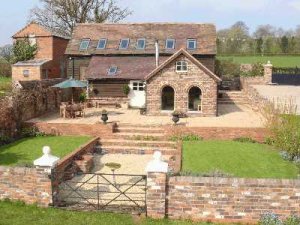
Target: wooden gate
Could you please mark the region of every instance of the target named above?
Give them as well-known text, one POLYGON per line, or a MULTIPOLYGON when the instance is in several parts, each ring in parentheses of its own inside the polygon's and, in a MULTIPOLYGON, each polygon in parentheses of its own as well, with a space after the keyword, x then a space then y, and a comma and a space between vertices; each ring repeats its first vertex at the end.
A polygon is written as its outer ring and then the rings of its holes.
POLYGON ((276 83, 280 85, 300 85, 300 68, 294 67, 296 68, 281 68, 275 67, 273 68, 272 81, 274 83, 276 83))

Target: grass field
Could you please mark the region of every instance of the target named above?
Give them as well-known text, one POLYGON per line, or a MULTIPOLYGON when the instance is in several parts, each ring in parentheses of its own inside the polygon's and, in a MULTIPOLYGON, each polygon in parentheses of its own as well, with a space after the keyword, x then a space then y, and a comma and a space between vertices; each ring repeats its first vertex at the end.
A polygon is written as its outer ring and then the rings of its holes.
POLYGON ((21 165, 27 164, 32 165, 34 160, 42 156, 42 146, 51 146, 52 154, 59 157, 62 157, 69 153, 73 151, 81 145, 87 142, 91 137, 67 137, 59 136, 57 137, 37 137, 22 139, 11 144, 0 147, 0 165, 8 166, 21 165))
POLYGON ((4 95, 5 95, 5 93, 11 89, 11 78, 5 77, 4 77, 0 75, 0 97, 4 95))
POLYGON ((183 171, 187 171, 197 173, 208 173, 214 170, 218 170, 236 177, 253 178, 297 178, 299 170, 296 165, 282 159, 278 152, 266 145, 255 143, 244 143, 232 141, 202 141, 198 142, 184 142, 183 151, 183 171))
POLYGON ((250 64, 258 62, 262 63, 266 63, 270 60, 274 67, 300 67, 300 56, 254 56, 218 56, 217 58, 221 60, 232 59, 234 62, 242 64, 244 63, 246 64, 250 64))
POLYGON ((43 208, 39 208, 35 206, 26 206, 22 203, 0 202, 0 224, 3 225, 60 225, 68 225, 135 225, 133 224, 140 225, 217 225, 210 223, 194 223, 186 221, 155 220, 136 218, 138 217, 133 218, 132 216, 123 214, 122 215, 97 212, 74 212, 50 208, 47 209, 43 208))

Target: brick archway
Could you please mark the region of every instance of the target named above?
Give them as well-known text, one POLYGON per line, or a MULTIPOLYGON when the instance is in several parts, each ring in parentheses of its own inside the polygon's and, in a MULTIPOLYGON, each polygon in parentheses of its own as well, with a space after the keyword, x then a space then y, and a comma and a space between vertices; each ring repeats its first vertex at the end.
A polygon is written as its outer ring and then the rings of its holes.
POLYGON ((161 93, 161 110, 173 111, 175 107, 175 93, 174 88, 169 85, 167 85, 163 87, 161 93))

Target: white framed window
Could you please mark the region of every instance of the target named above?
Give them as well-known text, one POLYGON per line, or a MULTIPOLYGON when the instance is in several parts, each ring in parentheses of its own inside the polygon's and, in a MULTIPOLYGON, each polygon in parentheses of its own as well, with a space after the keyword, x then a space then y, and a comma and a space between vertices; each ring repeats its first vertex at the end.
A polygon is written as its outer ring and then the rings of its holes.
POLYGON ((122 50, 127 49, 128 49, 130 39, 128 38, 124 39, 122 39, 120 40, 119 49, 124 49, 122 50))
POLYGON ((111 76, 115 75, 117 72, 118 68, 115 66, 111 66, 108 70, 108 75, 111 76))
POLYGON ((187 42, 187 49, 190 50, 195 50, 197 47, 197 40, 195 39, 188 39, 187 42))
POLYGON ((107 40, 108 39, 103 38, 99 40, 97 47, 97 49, 105 49, 106 48, 107 40))
POLYGON ((30 74, 29 70, 23 70, 23 76, 25 77, 29 77, 29 73, 30 74))
POLYGON ((166 40, 166 44, 165 48, 168 49, 174 49, 175 47, 175 39, 168 39, 166 40))
POLYGON ((80 48, 79 48, 81 51, 89 49, 88 48, 90 43, 90 39, 82 39, 80 44, 80 48))
POLYGON ((136 48, 140 50, 141 50, 145 49, 146 41, 144 38, 139 39, 137 40, 137 44, 136 48))
POLYGON ((135 91, 144 91, 144 83, 142 82, 133 82, 133 83, 132 89, 135 91))
POLYGON ((176 72, 187 72, 188 70, 188 63, 185 61, 177 61, 176 64, 176 72))

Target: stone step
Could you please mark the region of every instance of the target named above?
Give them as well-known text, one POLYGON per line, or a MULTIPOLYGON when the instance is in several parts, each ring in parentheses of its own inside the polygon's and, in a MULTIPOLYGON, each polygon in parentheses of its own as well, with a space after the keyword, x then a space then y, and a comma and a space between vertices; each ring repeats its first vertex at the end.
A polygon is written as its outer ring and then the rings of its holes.
POLYGON ((163 133, 165 132, 164 129, 159 128, 155 128, 139 127, 118 127, 115 129, 117 132, 124 133, 152 133, 150 134, 157 133, 163 133))
POLYGON ((101 149, 101 153, 107 154, 105 153, 116 154, 142 154, 140 155, 149 154, 153 155, 155 151, 161 151, 163 155, 176 155, 177 153, 177 149, 171 148, 161 147, 155 148, 147 147, 143 147, 125 146, 117 146, 113 145, 113 146, 106 145, 100 147, 101 149))
MULTIPOLYGON (((164 133, 150 133, 142 132, 144 133, 138 132, 122 132, 118 133, 113 134, 118 137, 124 137, 122 138, 133 137, 131 138, 136 137, 141 137, 141 139, 134 139, 137 140, 147 140, 147 137, 151 138, 151 137, 155 138, 156 137, 163 137, 165 136, 164 133)), ((150 140, 148 141, 156 141, 154 140, 148 139, 150 140)))
POLYGON ((137 140, 133 140, 115 139, 105 139, 100 141, 100 145, 110 145, 127 146, 146 147, 164 147, 173 148, 177 148, 177 144, 176 142, 164 141, 151 141, 137 140))

